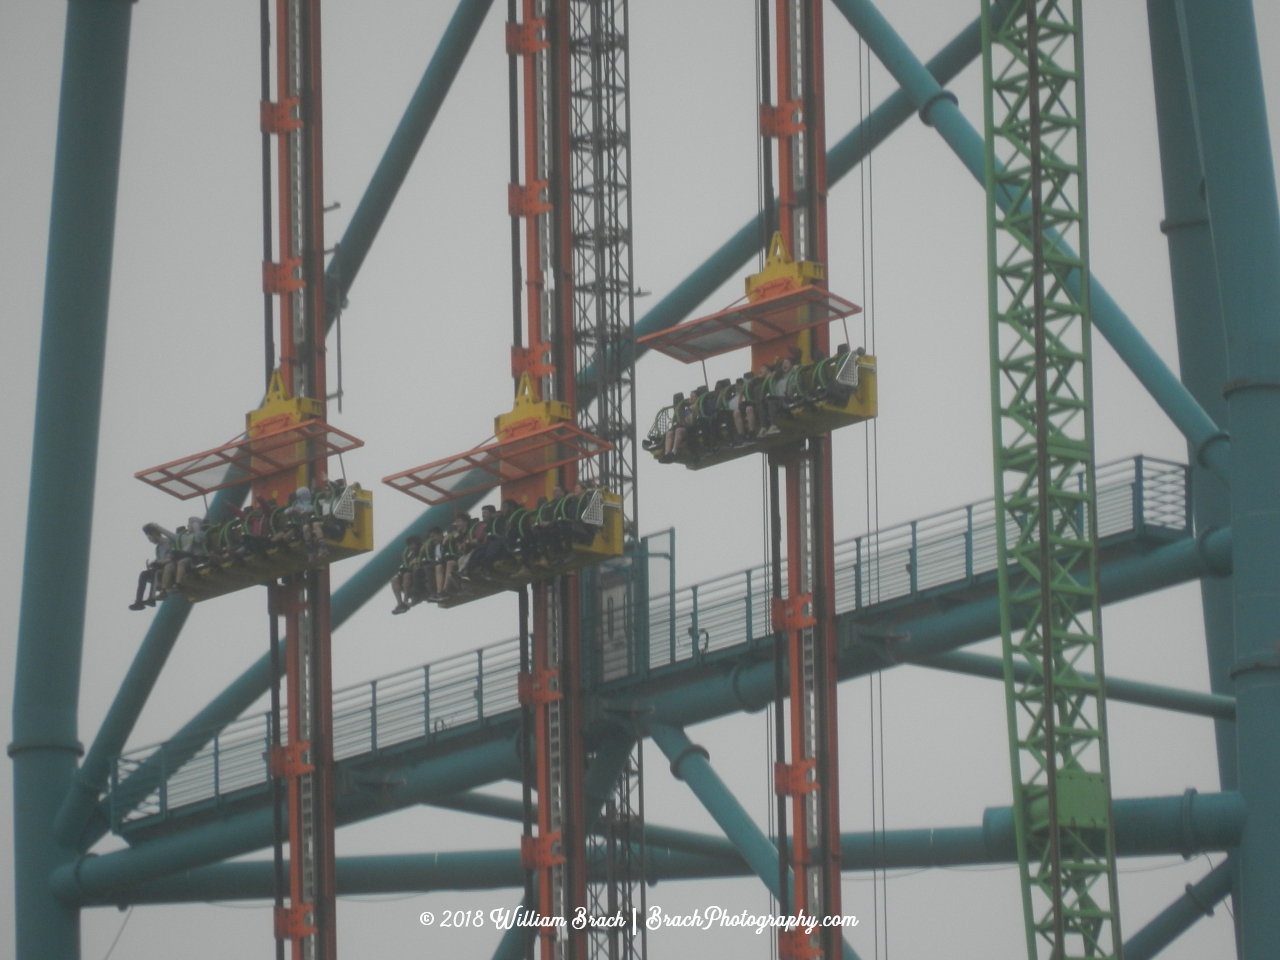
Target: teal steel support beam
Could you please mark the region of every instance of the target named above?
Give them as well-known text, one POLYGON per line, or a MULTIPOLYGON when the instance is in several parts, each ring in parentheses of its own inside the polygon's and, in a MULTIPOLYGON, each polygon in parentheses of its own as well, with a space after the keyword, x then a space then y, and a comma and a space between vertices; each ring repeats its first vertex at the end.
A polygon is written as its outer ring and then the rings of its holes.
MULTIPOLYGON (((848 871, 981 865, 1014 862, 1016 851, 1011 807, 987 809, 980 827, 901 830, 884 833, 847 833, 842 836, 842 862, 848 871)), ((336 864, 339 894, 354 895, 517 888, 524 882, 517 849, 339 858, 336 864)), ((1118 844, 1123 855, 1142 856, 1219 852, 1237 843, 1244 823, 1243 803, 1238 794, 1198 795, 1191 791, 1182 796, 1117 801, 1118 844)), ((176 873, 159 880, 100 896, 85 906, 247 900, 271 897, 273 869, 269 861, 219 864, 176 873)), ((704 837, 727 847, 728 856, 662 849, 649 861, 647 879, 650 884, 668 880, 750 876, 753 872, 739 853, 723 838, 704 837)))
POLYGON ((132 3, 123 0, 74 0, 68 2, 58 120, 13 705, 13 739, 7 750, 13 762, 16 955, 20 960, 79 960, 79 910, 55 899, 49 888, 49 874, 75 857, 75 851, 55 839, 53 817, 72 784, 81 745, 78 741, 78 700, 120 156, 132 3))
MULTIPOLYGON (((685 782, 742 856, 754 874, 760 878, 775 897, 779 898, 779 866, 777 849, 736 799, 711 767, 707 751, 691 742, 683 730, 677 727, 650 723, 648 729, 650 736, 670 762, 672 775, 685 782)), ((842 939, 844 960, 859 960, 857 955, 846 939, 842 939)), ((787 902, 795 903, 788 890, 787 902)))
MULTIPOLYGON (((644 841, 647 848, 659 847, 689 853, 733 859, 740 859, 734 847, 724 838, 681 829, 659 826, 646 823, 644 827, 644 841)), ((431 806, 516 822, 523 820, 523 803, 518 800, 472 791, 431 802, 431 806)), ((536 801, 533 808, 536 817, 536 801)))
MULTIPOLYGON (((1219 721, 1229 723, 1235 719, 1235 702, 1233 697, 1216 694, 1208 694, 1106 676, 1103 685, 1108 699, 1214 718, 1219 721)), ((960 651, 953 651, 920 662, 921 666, 998 680, 1004 680, 1004 666, 1000 658, 960 651)), ((1031 673, 1027 664, 1014 664, 1015 679, 1024 683, 1031 673)), ((1081 677, 1084 683, 1093 683, 1093 676, 1082 672, 1081 677)))
POLYGON ((1280 620, 1280 432, 1275 428, 1280 421, 1280 216, 1252 4, 1247 0, 1179 0, 1179 12, 1209 214, 1229 360, 1226 394, 1231 428, 1231 516, 1234 533, 1234 676, 1237 705, 1237 750, 1239 787, 1250 810, 1240 851, 1239 946, 1243 960, 1272 957, 1280 940, 1280 704, 1280 655, 1276 643, 1276 625, 1280 620))
MULTIPOLYGON (((1224 477, 1228 469, 1229 445, 1227 437, 1161 359, 1095 277, 1091 276, 1089 289, 1093 323, 1191 444, 1196 460, 1224 477)), ((870 0, 834 0, 835 4, 910 97, 925 123, 934 127, 980 184, 985 184, 984 140, 958 109, 954 96, 942 89, 870 0)))
MULTIPOLYGON (((326 290, 348 289, 422 140, 408 139, 409 131, 425 132, 423 112, 404 118, 328 270, 326 290)), ((635 324, 637 337, 673 326, 681 321, 763 248, 758 216, 752 219, 635 324)), ((334 630, 387 584, 400 564, 401 544, 409 534, 424 535, 434 524, 445 524, 453 515, 449 507, 432 507, 371 558, 332 596, 334 630)), ((269 675, 269 657, 265 654, 170 738, 190 744, 191 756, 212 738, 213 734, 242 713, 266 691, 269 675)), ((910 98, 901 89, 890 96, 828 152, 828 183, 833 185, 914 114, 910 98)), ((451 82, 459 61, 478 26, 491 0, 463 0, 409 108, 436 111, 444 91, 427 93, 423 90, 434 69, 438 83, 451 82)), ((947 83, 980 54, 980 25, 976 19, 929 62, 927 68, 938 83, 947 83)), ((159 630, 159 617, 143 644, 167 655, 191 605, 183 604, 183 618, 159 630)), ((79 848, 85 851, 109 830, 106 804, 102 802, 79 838, 79 848)), ((120 752, 137 716, 136 710, 127 722, 114 725, 101 751, 93 750, 107 758, 120 752)), ((591 369, 578 372, 580 401, 594 390, 595 376, 591 369)), ((144 688, 127 699, 139 711, 158 674, 158 666, 144 688)), ((91 779, 81 793, 97 795, 105 784, 106 771, 91 779)), ((453 502, 453 510, 469 509, 480 497, 472 496, 453 502)), ((133 776, 156 777, 159 771, 144 767, 133 776)), ((76 820, 67 812, 68 832, 76 820)))
MULTIPOLYGON (((1192 855, 1229 850, 1239 842, 1245 817, 1242 797, 1235 793, 1202 795, 1190 791, 1180 796, 1118 800, 1116 804, 1118 850, 1124 856, 1192 855)), ((983 865, 1016 862, 1016 845, 1011 807, 986 809, 981 826, 852 833, 842 835, 842 864, 845 872, 983 865)), ((338 894, 355 895, 518 888, 524 883, 518 849, 338 858, 337 865, 338 894)), ((225 863, 181 871, 145 884, 103 892, 83 906, 195 902, 263 899, 272 896, 272 864, 268 861, 225 863)), ((696 835, 704 846, 727 853, 700 853, 693 850, 649 849, 646 880, 651 883, 673 880, 752 876, 752 870, 731 843, 719 837, 696 835)))
MULTIPOLYGON (((461 0, 455 11, 326 271, 327 324, 331 327, 387 215, 492 4, 492 0, 461 0)), ((111 759, 122 750, 191 611, 191 604, 177 597, 161 605, 75 779, 74 788, 63 801, 55 823, 60 843, 86 850, 110 828, 97 799, 107 783, 111 759)), ((432 509, 363 566, 333 597, 332 625, 334 629, 393 577, 403 537, 415 532, 424 534, 431 525, 448 521, 448 511, 432 509)), ((178 734, 205 728, 218 728, 238 715, 263 693, 269 680, 269 657, 265 655, 178 734)), ((210 517, 217 523, 231 503, 242 503, 248 487, 238 487, 218 492, 210 509, 210 517)), ((458 509, 467 509, 474 501, 458 504, 458 509)))
MULTIPOLYGON (((69 904, 98 898, 111 901, 112 892, 269 847, 272 843, 272 810, 267 807, 231 816, 99 856, 88 855, 61 866, 53 873, 51 887, 58 897, 69 904)), ((519 774, 519 765, 513 740, 495 739, 478 747, 426 760, 375 783, 363 782, 357 790, 339 795, 335 801, 335 820, 339 826, 364 820, 519 774)))
POLYGON ((1125 943, 1123 954, 1126 960, 1150 960, 1204 916, 1212 916, 1214 907, 1232 891, 1232 859, 1228 858, 1194 885, 1187 884, 1186 893, 1158 915, 1125 943))
MULTIPOLYGON (((1148 0, 1147 6, 1165 215, 1160 227, 1167 240, 1181 380, 1216 422, 1228 423, 1227 403, 1222 391, 1228 377, 1226 338, 1207 202, 1175 0, 1148 0)), ((1200 586, 1210 685, 1214 694, 1231 695, 1235 692, 1231 672, 1234 656, 1233 579, 1226 577, 1202 579, 1200 586)), ((1191 499, 1194 530, 1203 531, 1230 526, 1230 488, 1224 480, 1195 460, 1191 450, 1191 499)), ((1238 787, 1235 726, 1219 719, 1215 731, 1220 787, 1228 791, 1238 787)), ((1232 918, 1239 918, 1238 879, 1232 918)), ((1231 868, 1238 875, 1239 860, 1231 868)))

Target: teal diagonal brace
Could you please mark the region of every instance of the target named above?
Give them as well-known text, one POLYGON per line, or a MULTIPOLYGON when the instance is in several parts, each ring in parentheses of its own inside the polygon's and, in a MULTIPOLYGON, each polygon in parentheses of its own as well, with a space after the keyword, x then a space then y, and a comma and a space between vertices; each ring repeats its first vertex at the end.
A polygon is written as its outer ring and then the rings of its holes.
POLYGON ((466 57, 494 0, 460 0, 431 60, 358 205, 326 270, 325 282, 327 322, 331 325, 346 297, 466 57))
MULTIPOLYGON (((1217 425, 1153 349, 1095 277, 1089 278, 1092 322, 1190 443, 1198 462, 1225 478, 1228 473, 1229 446, 1227 434, 1217 425)), ((934 127, 980 184, 985 185, 984 140, 959 110, 953 95, 943 90, 870 0, 834 0, 835 4, 914 102, 924 122, 934 127)))
MULTIPOLYGON (((750 867, 776 897, 779 893, 779 870, 777 849, 736 799, 711 767, 706 751, 692 743, 682 729, 654 723, 648 733, 670 762, 673 775, 685 781, 750 867)), ((842 940, 844 960, 858 960, 857 955, 846 940, 842 940)))
MULTIPOLYGON (((636 323, 637 337, 678 324, 762 248, 759 218, 753 218, 636 323)), ((222 728, 256 701, 268 687, 269 661, 265 654, 174 735, 194 754, 222 728)), ((436 523, 446 523, 450 516, 446 508, 431 508, 372 558, 333 596, 333 627, 337 627, 387 584, 400 563, 400 541, 412 533, 423 533, 436 523)), ((829 184, 833 185, 916 112, 908 95, 901 90, 895 92, 828 151, 829 184)), ((976 19, 930 60, 927 69, 938 83, 948 83, 977 57, 981 48, 980 22, 976 19)), ((79 849, 87 849, 107 831, 108 813, 105 803, 99 803, 98 814, 80 837, 79 849)), ((341 268, 342 283, 349 287, 358 247, 353 235, 341 268)), ((579 374, 579 398, 594 386, 594 373, 588 370, 579 374)), ((479 498, 454 501, 457 509, 468 509, 479 498)), ((107 751, 108 756, 119 753, 129 730, 125 730, 114 751, 107 751)), ((158 772, 143 766, 133 776, 153 776, 158 772)), ((166 643, 171 648, 179 623, 166 643)))
POLYGON ((1229 857, 1194 885, 1187 884, 1186 892, 1129 939, 1124 945, 1123 954, 1126 960, 1150 960, 1204 916, 1212 916, 1214 907, 1232 891, 1232 865, 1229 857))
MULTIPOLYGON (((461 0, 348 226, 327 271, 326 289, 330 302, 326 320, 331 327, 336 315, 333 306, 344 300, 492 4, 492 0, 461 0)), ((191 604, 176 597, 162 603, 58 813, 54 826, 61 843, 87 849, 107 831, 107 821, 92 813, 109 776, 110 760, 121 752, 190 613, 191 604)), ((266 655, 232 686, 216 702, 220 709, 205 711, 183 729, 222 724, 226 709, 236 708, 231 720, 261 695, 269 681, 269 659, 266 655), (252 682, 241 684, 252 674, 252 682)), ((245 486, 219 491, 212 504, 209 517, 216 522, 225 514, 228 503, 242 504, 249 488, 245 486)), ((379 576, 388 563, 385 550, 348 582, 350 596, 361 594, 359 587, 371 576, 379 576)), ((364 602, 342 609, 335 594, 333 612, 334 628, 364 602)), ((427 529, 432 524, 423 517, 413 528, 427 529)), ((395 573, 391 568, 379 588, 395 573)))

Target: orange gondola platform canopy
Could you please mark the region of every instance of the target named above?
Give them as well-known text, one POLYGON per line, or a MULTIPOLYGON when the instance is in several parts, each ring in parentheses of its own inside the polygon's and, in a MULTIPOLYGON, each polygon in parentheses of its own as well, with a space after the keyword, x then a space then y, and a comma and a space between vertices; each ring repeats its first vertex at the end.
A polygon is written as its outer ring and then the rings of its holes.
POLYGON ((729 380, 720 381, 715 391, 702 390, 659 411, 643 445, 661 462, 677 462, 696 470, 760 452, 770 453, 816 435, 876 417, 878 411, 876 361, 859 350, 824 358, 815 349, 814 328, 862 312, 859 306, 825 289, 825 271, 821 263, 791 260, 781 233, 774 233, 763 270, 745 279, 745 298, 724 310, 642 338, 637 342, 688 364, 750 346, 752 372, 787 358, 791 370, 751 381, 754 394, 743 395, 729 380), (769 430, 740 434, 733 416, 735 394, 737 405, 778 405, 779 412, 769 430), (668 453, 667 437, 672 430, 680 432, 680 449, 668 453))
POLYGON ((701 361, 748 346, 753 347, 753 366, 774 360, 774 353, 789 346, 802 331, 861 312, 861 307, 818 286, 824 276, 823 265, 809 261, 792 261, 779 232, 774 235, 764 270, 745 279, 746 296, 725 310, 640 338, 638 343, 686 363, 701 361))
MULTIPOLYGON (((612 445, 574 425, 570 406, 564 402, 538 399, 530 374, 521 374, 512 410, 495 418, 495 438, 462 453, 385 477, 382 482, 430 505, 441 505, 500 487, 502 501, 512 500, 525 511, 533 511, 549 499, 560 482, 561 468, 612 450, 612 445)), ((577 543, 562 557, 533 564, 511 562, 489 572, 485 578, 468 581, 455 593, 436 601, 442 606, 453 606, 532 582, 558 576, 623 554, 621 497, 602 488, 590 527, 595 530, 591 539, 577 543)))
MULTIPOLYGON (((279 533, 282 512, 297 489, 308 484, 308 466, 362 446, 364 442, 320 419, 321 405, 315 399, 290 396, 277 369, 261 407, 246 414, 246 433, 225 445, 136 473, 135 477, 183 501, 244 483, 252 484, 252 509, 264 510, 267 531, 279 533)), ((224 549, 245 541, 247 522, 241 518, 212 528, 219 542, 207 544, 211 555, 194 569, 178 591, 193 602, 274 580, 373 549, 372 494, 356 485, 334 484, 334 495, 322 507, 327 557, 310 560, 301 541, 280 538, 267 549, 219 558, 224 549)))

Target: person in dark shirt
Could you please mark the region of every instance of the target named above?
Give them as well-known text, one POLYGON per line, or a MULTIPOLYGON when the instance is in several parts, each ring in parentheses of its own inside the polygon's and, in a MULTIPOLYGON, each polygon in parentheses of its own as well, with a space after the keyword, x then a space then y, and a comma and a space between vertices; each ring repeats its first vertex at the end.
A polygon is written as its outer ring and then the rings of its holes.
POLYGON ((148 606, 156 606, 158 582, 165 568, 169 563, 173 554, 175 539, 174 535, 155 522, 144 524, 142 530, 155 548, 154 558, 148 562, 144 570, 139 574, 135 602, 129 605, 130 610, 139 611, 148 606), (144 601, 144 594, 149 588, 150 594, 144 601))

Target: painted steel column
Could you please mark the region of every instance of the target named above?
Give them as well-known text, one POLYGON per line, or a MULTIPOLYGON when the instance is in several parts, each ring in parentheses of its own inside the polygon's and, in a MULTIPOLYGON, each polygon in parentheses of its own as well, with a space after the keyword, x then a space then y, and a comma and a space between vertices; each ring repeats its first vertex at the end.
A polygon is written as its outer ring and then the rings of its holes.
MULTIPOLYGON (((1228 424, 1227 402, 1221 390, 1229 377, 1226 341, 1204 183, 1175 0, 1148 0, 1148 15, 1162 175, 1165 217, 1160 228, 1167 238, 1181 379, 1209 415, 1220 424, 1228 424)), ((1234 691, 1231 669, 1234 656, 1233 578, 1202 578, 1200 585, 1210 684, 1213 693, 1231 695, 1234 691)), ((1224 480, 1196 461, 1189 444, 1194 527, 1198 533, 1230 526, 1230 488, 1224 480)), ((1215 730, 1220 787, 1234 790, 1238 784, 1235 725, 1218 719, 1215 730)), ((1238 858, 1235 862, 1234 917, 1239 917, 1238 858)))
MULTIPOLYGON (((1165 217, 1160 229, 1167 236, 1181 379, 1215 422, 1227 423, 1227 404, 1221 390, 1227 379, 1226 341, 1202 173, 1184 65, 1175 0, 1147 0, 1164 197, 1165 217)), ((1202 579, 1201 590, 1212 692, 1230 695, 1234 687, 1229 675, 1233 653, 1232 577, 1202 579)), ((1217 475, 1196 462, 1191 448, 1193 522, 1197 533, 1230 525, 1230 489, 1217 475)), ((1235 730, 1230 724, 1216 723, 1221 788, 1233 790, 1236 785, 1235 730)))
POLYGON ((1275 426, 1280 422, 1280 220, 1252 4, 1247 0, 1178 0, 1190 82, 1228 345, 1229 380, 1225 388, 1233 438, 1231 450, 1235 641, 1235 659, 1231 672, 1236 682, 1239 783, 1250 813, 1240 851, 1240 954, 1246 960, 1273 956, 1280 939, 1280 718, 1280 655, 1275 634, 1280 619, 1280 433, 1275 426))
POLYGON ((53 816, 71 786, 81 746, 77 738, 78 699, 123 116, 131 8, 125 0, 73 0, 68 4, 53 190, 13 708, 14 820, 16 954, 19 960, 79 960, 79 910, 56 900, 48 884, 51 872, 77 854, 53 838, 53 816))

